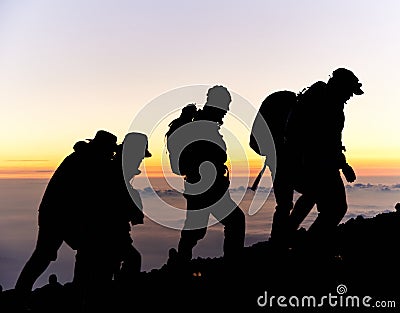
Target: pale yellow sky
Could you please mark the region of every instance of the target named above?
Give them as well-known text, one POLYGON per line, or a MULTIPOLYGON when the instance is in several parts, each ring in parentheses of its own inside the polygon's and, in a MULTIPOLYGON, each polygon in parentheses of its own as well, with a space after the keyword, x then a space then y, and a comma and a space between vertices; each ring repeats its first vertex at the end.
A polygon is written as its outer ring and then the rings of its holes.
MULTIPOLYGON (((265 1, 227 2, 203 1, 195 3, 180 1, 49 1, 6 1, 0 2, 0 74, 1 134, 0 177, 42 177, 50 174, 66 155, 70 153, 75 142, 82 139, 93 137, 97 130, 106 129, 116 134, 121 140, 138 113, 153 100, 170 91, 184 86, 221 84, 246 99, 256 109, 267 95, 277 90, 287 89, 297 92, 318 80, 327 80, 334 69, 343 66, 353 70, 363 84, 364 95, 350 99, 345 109, 346 121, 343 137, 348 159, 363 173, 378 175, 398 175, 400 171, 400 146, 398 138, 400 131, 400 95, 398 71, 400 67, 400 44, 398 39, 400 2, 387 0, 382 2, 357 0, 353 1, 265 1)), ((258 159, 247 147, 247 133, 242 129, 232 130, 250 158, 258 159)), ((153 136, 148 144, 154 152, 154 165, 159 157, 164 139, 153 136)))

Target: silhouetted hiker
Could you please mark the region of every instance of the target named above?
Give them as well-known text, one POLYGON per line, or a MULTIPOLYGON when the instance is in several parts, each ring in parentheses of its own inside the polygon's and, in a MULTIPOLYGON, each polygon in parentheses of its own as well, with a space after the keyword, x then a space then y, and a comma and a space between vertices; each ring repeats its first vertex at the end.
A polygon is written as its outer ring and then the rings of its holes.
POLYGON ((294 185, 292 174, 293 170, 292 167, 291 156, 288 150, 285 139, 288 120, 290 114, 297 101, 297 96, 295 92, 284 90, 275 92, 266 97, 263 101, 254 120, 250 136, 249 146, 258 154, 266 157, 263 169, 255 180, 251 189, 255 191, 266 166, 268 166, 273 180, 273 187, 276 204, 273 220, 270 242, 272 243, 274 248, 284 251, 288 248, 291 231, 289 229, 289 215, 293 207, 294 185))
POLYGON ((233 261, 241 255, 244 244, 245 230, 245 215, 231 198, 228 190, 230 182, 228 169, 225 164, 227 160, 226 145, 220 132, 220 128, 223 123, 223 119, 229 109, 229 105, 231 101, 231 95, 224 86, 214 86, 208 90, 206 102, 202 110, 197 110, 195 105, 191 104, 182 109, 181 116, 170 123, 170 128, 166 135, 171 167, 174 173, 184 176, 184 196, 187 202, 187 208, 185 224, 182 230, 176 257, 184 263, 192 259, 192 250, 200 239, 204 238, 206 234, 210 213, 224 225, 224 259, 233 261))
POLYGON ((133 282, 135 277, 140 273, 141 267, 141 256, 139 252, 133 245, 133 241, 130 235, 131 227, 138 224, 143 224, 143 206, 139 192, 132 185, 134 177, 142 172, 139 169, 143 159, 152 156, 148 149, 148 143, 147 136, 141 133, 134 132, 126 134, 123 143, 119 145, 114 161, 116 167, 117 181, 121 185, 116 184, 116 204, 120 213, 114 226, 117 237, 115 243, 121 252, 114 277, 117 280, 130 283, 133 282))
POLYGON ((344 153, 345 149, 342 143, 342 132, 345 120, 344 111, 344 105, 354 94, 359 95, 363 94, 359 80, 351 71, 343 68, 339 68, 334 71, 327 83, 321 81, 317 82, 297 96, 297 103, 290 115, 288 122, 286 139, 292 156, 295 182, 295 186, 301 186, 300 191, 309 203, 299 207, 304 212, 293 210, 291 216, 291 222, 296 229, 309 212, 305 211, 310 209, 313 201, 317 204, 318 216, 310 227, 308 232, 313 239, 323 243, 321 247, 329 246, 329 239, 347 211, 347 205, 345 189, 340 173, 340 169, 348 182, 353 182, 356 178, 354 171, 346 161, 344 153))
POLYGON ((131 182, 135 175, 140 174, 139 167, 144 157, 152 156, 147 149, 147 136, 140 133, 130 133, 125 136, 123 143, 116 147, 116 153, 110 161, 95 163, 98 167, 98 171, 101 176, 101 186, 95 196, 93 211, 89 210, 90 214, 87 218, 86 233, 83 238, 83 242, 77 250, 76 263, 74 277, 74 284, 80 291, 86 309, 93 310, 104 305, 108 305, 107 300, 109 288, 113 280, 123 283, 134 283, 134 279, 140 274, 141 266, 141 255, 133 245, 133 241, 130 235, 131 227, 138 224, 143 224, 142 204, 139 193, 132 187, 131 182), (97 298, 104 296, 100 304, 97 298))
MULTIPOLYGON (((294 226, 291 225, 289 216, 293 208, 293 201, 295 188, 295 182, 292 175, 294 171, 292 167, 292 155, 288 148, 285 138, 287 130, 288 119, 293 109, 297 103, 297 96, 295 92, 285 90, 274 92, 267 96, 261 104, 253 123, 249 143, 250 147, 258 154, 266 157, 263 168, 252 185, 251 189, 255 191, 257 187, 266 166, 268 166, 273 180, 273 187, 276 205, 269 242, 276 251, 285 252, 290 245, 294 234, 294 226)), ((307 215, 309 211, 314 205, 314 200, 310 201, 307 196, 303 196, 295 203, 297 215, 301 212, 307 215), (300 206, 307 206, 303 209, 299 209, 300 206)))
POLYGON ((111 160, 116 147, 116 136, 100 129, 92 141, 88 143, 83 141, 77 142, 74 146, 74 152, 65 158, 53 174, 47 186, 39 207, 38 223, 39 227, 36 245, 35 249, 19 275, 15 288, 20 295, 27 295, 31 290, 36 280, 47 268, 51 261, 56 261, 58 250, 64 241, 73 249, 77 249, 80 245, 86 230, 88 211, 93 204, 93 197, 87 195, 97 195, 97 190, 101 177, 98 172, 98 164, 94 164, 95 159, 99 157, 105 160, 111 160))

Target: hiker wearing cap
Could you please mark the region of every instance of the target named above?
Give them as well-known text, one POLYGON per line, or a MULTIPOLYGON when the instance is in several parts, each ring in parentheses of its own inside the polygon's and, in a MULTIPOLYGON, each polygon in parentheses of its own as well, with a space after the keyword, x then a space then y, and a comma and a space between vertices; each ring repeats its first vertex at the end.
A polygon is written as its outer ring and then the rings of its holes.
MULTIPOLYGON (((293 174, 295 185, 303 195, 298 201, 303 201, 306 196, 308 202, 313 202, 317 204, 318 216, 308 230, 310 237, 317 242, 327 241, 323 243, 328 245, 335 228, 340 222, 347 211, 347 203, 345 189, 341 176, 340 169, 348 182, 355 182, 356 176, 351 166, 347 163, 345 155, 345 148, 342 142, 342 132, 345 120, 344 105, 354 95, 359 95, 363 94, 359 80, 352 71, 344 68, 337 68, 332 74, 327 83, 318 81, 298 95, 296 105, 289 118, 286 140, 290 148, 293 162, 292 167, 297 170, 293 174)), ((290 221, 295 230, 299 226, 311 209, 311 205, 303 205, 293 209, 290 216, 290 221)))
POLYGON ((82 243, 77 251, 74 275, 74 283, 80 291, 85 301, 95 306, 100 293, 114 280, 124 283, 130 283, 141 271, 141 254, 133 245, 133 241, 130 234, 132 226, 143 223, 142 203, 138 192, 132 187, 131 182, 135 175, 140 173, 139 167, 143 159, 151 155, 147 148, 147 136, 140 133, 128 133, 121 144, 115 146, 116 153, 108 161, 98 163, 94 157, 92 168, 98 174, 94 174, 92 184, 96 187, 96 191, 88 196, 92 202, 86 209, 82 216, 85 230, 82 239, 82 243))
POLYGON ((211 214, 224 225, 224 260, 237 261, 244 245, 245 229, 245 217, 243 212, 231 198, 229 192, 229 171, 225 163, 227 162, 226 144, 220 132, 220 128, 223 123, 223 119, 228 111, 232 96, 224 86, 214 86, 208 90, 206 102, 202 109, 197 110, 195 104, 190 104, 183 109, 180 116, 169 124, 170 128, 167 134, 167 146, 170 156, 171 167, 174 173, 184 177, 184 194, 187 204, 186 218, 179 242, 177 254, 170 250, 170 263, 174 263, 173 257, 186 263, 191 260, 193 249, 206 233, 210 215, 211 214))
POLYGON ((15 288, 21 295, 28 295, 34 284, 39 277, 47 268, 51 262, 56 260, 58 251, 64 241, 74 250, 80 248, 86 232, 86 220, 88 215, 87 211, 95 205, 92 195, 98 193, 96 181, 101 180, 98 169, 111 160, 116 149, 116 137, 110 133, 102 130, 97 132, 95 138, 89 141, 79 141, 73 146, 74 151, 64 159, 55 171, 48 184, 39 206, 38 215, 38 235, 35 249, 19 275, 15 288))
POLYGON ((115 238, 114 242, 114 246, 118 251, 113 277, 121 283, 129 283, 133 281, 141 271, 141 255, 138 250, 134 247, 130 233, 133 226, 143 223, 144 218, 142 201, 139 193, 133 186, 134 177, 141 173, 139 168, 144 158, 147 158, 152 156, 148 149, 148 140, 145 134, 135 132, 131 132, 126 135, 122 143, 118 147, 117 152, 114 158, 115 176, 115 193, 113 206, 118 213, 113 223, 107 222, 108 226, 114 234, 115 238))

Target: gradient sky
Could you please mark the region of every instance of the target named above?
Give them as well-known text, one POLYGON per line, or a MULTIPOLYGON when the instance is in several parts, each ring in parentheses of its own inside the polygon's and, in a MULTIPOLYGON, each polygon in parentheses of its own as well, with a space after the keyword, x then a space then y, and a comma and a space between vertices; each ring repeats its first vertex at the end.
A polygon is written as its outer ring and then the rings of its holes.
MULTIPOLYGON (((398 138, 400 131, 400 80, 398 72, 400 68, 400 1, 347 0, 323 1, 306 0, 254 1, 189 1, 55 0, 15 1, 0 0, 0 103, 1 107, 0 128, 0 177, 47 176, 71 150, 75 141, 93 137, 98 128, 109 130, 122 139, 136 115, 145 105, 165 92, 184 86, 203 84, 207 85, 222 84, 246 99, 257 108, 265 97, 273 91, 284 89, 299 91, 318 80, 326 80, 336 67, 346 67, 354 71, 362 83, 365 94, 351 99, 345 109, 346 119, 343 141, 347 148, 347 157, 361 174, 400 174, 400 144, 398 138)), ((149 142, 150 149, 159 142, 149 142)))

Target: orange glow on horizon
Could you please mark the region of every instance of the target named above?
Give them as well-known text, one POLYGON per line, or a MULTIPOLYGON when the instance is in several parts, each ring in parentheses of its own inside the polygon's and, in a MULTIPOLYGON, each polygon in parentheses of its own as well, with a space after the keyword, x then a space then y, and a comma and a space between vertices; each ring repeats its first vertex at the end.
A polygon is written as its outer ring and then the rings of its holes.
MULTIPOLYGON (((380 162, 376 160, 364 160, 360 161, 355 161, 349 162, 353 167, 356 172, 357 176, 400 176, 400 162, 380 162)), ((0 169, 0 179, 49 179, 53 174, 57 166, 52 167, 44 166, 2 166, 0 169)), ((155 165, 146 165, 145 168, 141 166, 142 174, 152 178, 163 177, 178 177, 173 173, 172 173, 168 167, 164 167, 164 171, 161 166, 155 165)), ((243 170, 237 165, 234 175, 237 177, 256 177, 261 169, 262 165, 262 161, 256 160, 250 163, 250 167, 248 172, 247 167, 243 167, 243 170)), ((264 175, 269 175, 268 168, 264 175)))
POLYGON ((364 159, 359 158, 351 160, 348 160, 349 164, 352 165, 355 171, 358 176, 400 176, 400 159, 390 158, 382 160, 365 158, 364 159))
POLYGON ((42 167, 0 167, 0 179, 49 179, 52 175, 53 174, 55 169, 54 168, 42 167))
MULTIPOLYGON (((20 163, 7 166, 0 166, 0 179, 47 179, 51 177, 58 165, 59 164, 49 165, 50 161, 45 164, 32 165, 32 163, 26 162, 27 164, 20 163)), ((354 159, 349 161, 350 165, 352 165, 358 176, 400 176, 400 160, 394 159, 379 160, 377 159, 354 159)), ((153 160, 147 159, 145 161, 141 166, 142 174, 152 178, 163 177, 177 177, 170 169, 168 164, 162 167, 160 158, 155 157, 153 160)), ((262 166, 263 158, 246 161, 235 161, 234 166, 234 173, 231 169, 231 175, 239 177, 256 177, 262 166)), ((233 165, 228 162, 228 166, 230 169, 233 165)), ((268 168, 264 175, 268 174, 268 168)))

